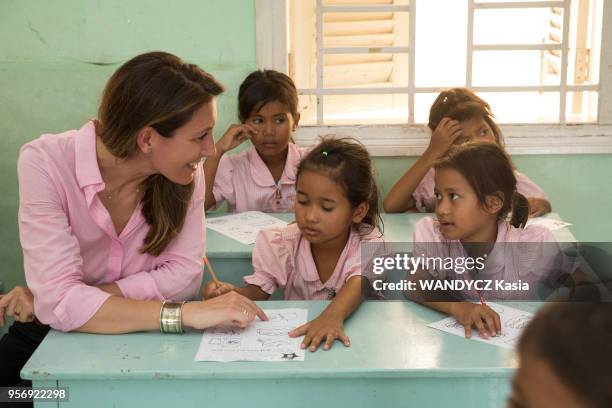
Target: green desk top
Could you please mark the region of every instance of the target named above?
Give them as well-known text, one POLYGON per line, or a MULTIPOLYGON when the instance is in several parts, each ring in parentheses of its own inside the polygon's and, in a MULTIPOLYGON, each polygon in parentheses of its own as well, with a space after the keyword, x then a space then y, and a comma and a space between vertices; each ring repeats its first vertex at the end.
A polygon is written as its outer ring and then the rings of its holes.
MULTIPOLYGON (((434 215, 430 213, 407 213, 393 214, 381 213, 384 225, 384 231, 385 239, 389 242, 411 242, 416 223, 421 219, 427 216, 434 215)), ((207 228, 207 246, 206 250, 208 258, 250 258, 253 246, 243 244, 213 230, 207 228)), ((559 230, 553 231, 553 234, 559 242, 577 242, 568 227, 559 230)), ((271 215, 288 222, 295 220, 294 213, 275 213, 271 215)), ((555 213, 546 214, 547 218, 558 220, 560 219, 559 215, 555 213)), ((207 217, 214 217, 219 215, 208 214, 207 217)))
MULTIPOLYGON (((235 362, 229 363, 193 362, 202 336, 201 332, 191 332, 181 335, 165 335, 155 332, 115 335, 99 335, 51 331, 21 372, 24 378, 40 381, 49 380, 74 380, 225 379, 350 378, 387 378, 510 377, 518 362, 513 351, 451 335, 426 327, 428 323, 442 319, 444 315, 415 303, 406 301, 373 301, 364 303, 346 323, 346 330, 351 340, 351 348, 346 348, 337 341, 330 351, 307 352, 305 362, 235 362)), ((309 309, 309 319, 319 314, 328 302, 299 302, 269 301, 258 303, 264 308, 304 307, 309 309)), ((533 303, 514 303, 514 307, 532 311, 538 306, 533 303)))

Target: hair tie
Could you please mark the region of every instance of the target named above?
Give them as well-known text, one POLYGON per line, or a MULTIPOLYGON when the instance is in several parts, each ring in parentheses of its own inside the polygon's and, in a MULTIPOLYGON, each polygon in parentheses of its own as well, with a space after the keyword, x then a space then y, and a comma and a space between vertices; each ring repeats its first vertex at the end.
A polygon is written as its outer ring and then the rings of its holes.
POLYGON ((323 151, 322 154, 323 155, 327 157, 328 156, 328 152, 327 151, 323 151))

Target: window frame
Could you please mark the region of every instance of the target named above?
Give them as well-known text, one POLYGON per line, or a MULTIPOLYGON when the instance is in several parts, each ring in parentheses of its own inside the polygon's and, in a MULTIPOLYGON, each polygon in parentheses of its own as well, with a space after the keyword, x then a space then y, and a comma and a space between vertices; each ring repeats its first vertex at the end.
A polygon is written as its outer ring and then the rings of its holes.
MULTIPOLYGON (((598 123, 576 124, 515 124, 501 125, 507 151, 511 154, 519 155, 564 154, 612 154, 612 2, 603 1, 603 9, 598 106, 598 123)), ((299 127, 293 139, 300 145, 309 145, 315 142, 319 136, 327 134, 348 135, 358 138, 368 149, 373 156, 416 156, 422 154, 428 145, 430 136, 429 129, 423 125, 398 124, 400 125, 311 125, 299 127)), ((258 69, 268 68, 288 73, 289 61, 289 9, 288 0, 255 0, 256 20, 256 52, 258 69)))

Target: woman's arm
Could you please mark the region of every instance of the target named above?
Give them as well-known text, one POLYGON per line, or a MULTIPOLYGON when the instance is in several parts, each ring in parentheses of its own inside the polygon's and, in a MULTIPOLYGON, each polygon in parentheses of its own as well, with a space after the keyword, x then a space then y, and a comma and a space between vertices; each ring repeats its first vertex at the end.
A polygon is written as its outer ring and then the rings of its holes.
MULTIPOLYGON (((160 310, 163 302, 157 301, 151 301, 133 300, 115 296, 111 296, 84 325, 75 330, 79 332, 110 334, 116 334, 143 331, 159 330, 160 324, 160 310)), ((197 329, 203 329, 219 325, 231 325, 241 327, 245 327, 258 316, 262 320, 267 320, 266 315, 254 302, 234 292, 232 292, 207 301, 197 301, 185 303, 182 308, 182 326, 197 329)))

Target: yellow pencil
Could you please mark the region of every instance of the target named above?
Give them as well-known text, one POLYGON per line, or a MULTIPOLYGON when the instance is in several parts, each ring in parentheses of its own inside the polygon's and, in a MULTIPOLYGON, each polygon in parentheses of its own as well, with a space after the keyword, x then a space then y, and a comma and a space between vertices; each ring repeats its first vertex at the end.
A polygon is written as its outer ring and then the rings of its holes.
POLYGON ((205 257, 204 255, 203 260, 214 282, 218 283, 219 281, 216 274, 213 269, 211 264, 208 259, 206 255, 205 257))

